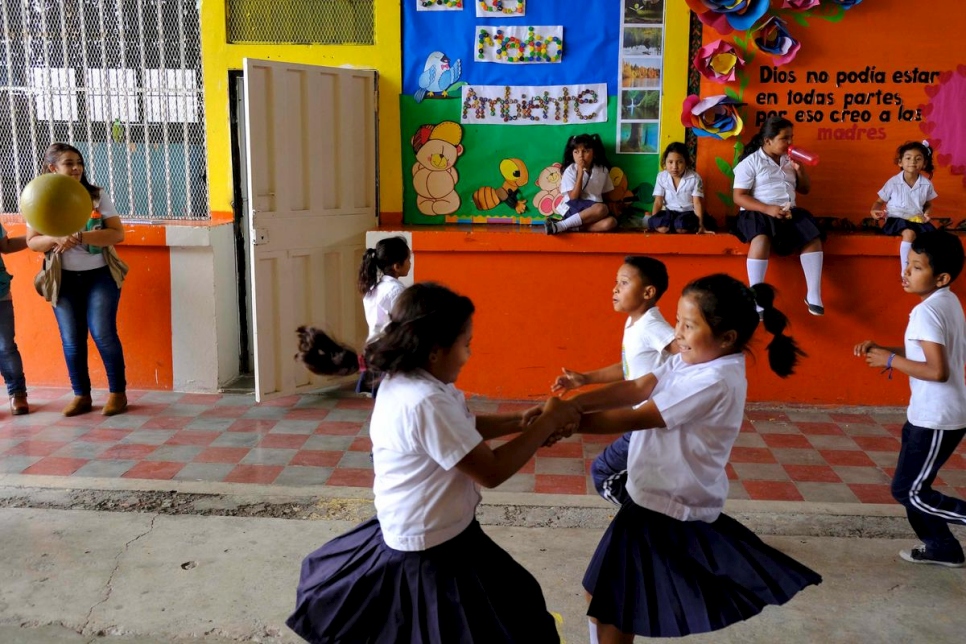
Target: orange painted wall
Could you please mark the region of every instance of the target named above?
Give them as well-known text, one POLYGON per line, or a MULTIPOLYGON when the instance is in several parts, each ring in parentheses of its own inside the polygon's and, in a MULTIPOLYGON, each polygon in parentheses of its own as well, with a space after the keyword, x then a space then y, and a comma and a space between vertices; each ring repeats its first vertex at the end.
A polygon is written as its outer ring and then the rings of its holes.
MULTIPOLYGON (((173 380, 171 342, 171 284, 169 250, 165 245, 165 231, 163 226, 137 225, 126 224, 125 229, 125 242, 117 247, 119 255, 130 265, 130 271, 122 289, 118 319, 119 333, 124 349, 128 387, 132 389, 171 389, 173 380)), ((3 257, 8 270, 14 277, 12 285, 16 322, 16 340, 23 359, 28 388, 43 386, 69 387, 69 382, 56 322, 50 305, 37 295, 33 287, 33 277, 41 269, 41 254, 27 250, 3 257)), ((103 367, 93 342, 89 340, 89 362, 93 388, 106 390, 107 382, 103 367)), ((25 227, 16 216, 3 216, 3 224, 9 236, 24 235, 25 227)))
MULTIPOLYGON (((942 138, 953 138, 939 125, 930 123, 930 104, 937 93, 945 89, 941 81, 966 68, 966 50, 961 43, 966 22, 960 0, 938 0, 928 3, 929 11, 907 0, 874 0, 855 6, 836 24, 812 17, 807 28, 788 20, 788 29, 803 45, 791 63, 775 69, 781 74, 795 74, 795 82, 778 82, 774 79, 762 81, 761 67, 771 68, 771 57, 756 51, 746 69, 751 81, 740 97, 749 104, 741 110, 745 123, 740 139, 746 143, 757 132, 756 113, 771 110, 787 110, 786 117, 795 122, 798 110, 823 110, 823 123, 796 122, 794 132, 795 144, 819 154, 820 164, 807 170, 812 179, 812 193, 799 199, 799 204, 819 216, 845 217, 857 223, 869 215, 870 208, 886 180, 900 171, 893 162, 897 147, 908 140, 930 139, 938 156, 944 153, 942 138), (851 108, 871 110, 870 123, 829 123, 832 111, 842 110, 846 92, 881 93, 882 97, 872 97, 873 104, 851 108), (860 72, 869 67, 885 73, 885 82, 835 84, 836 72, 860 72), (834 106, 789 105, 788 92, 810 92, 833 95, 834 106), (943 73, 928 83, 895 83, 893 73, 919 69, 943 73), (922 109, 922 120, 897 121, 895 105, 877 105, 892 93, 898 93, 904 110, 922 109), (820 140, 820 128, 853 129, 861 139, 820 140), (758 95, 769 92, 778 94, 778 105, 758 105, 758 95), (807 71, 830 73, 828 82, 808 82, 807 71), (893 114, 891 122, 881 123, 878 116, 883 109, 893 114), (875 140, 868 140, 868 129, 874 129, 875 140)), ((715 195, 719 192, 731 193, 730 181, 717 168, 716 157, 732 163, 735 138, 721 141, 701 138, 698 147, 697 171, 704 177, 710 211, 723 221, 723 214, 730 214, 715 195)), ((950 165, 938 163, 933 179, 938 194, 931 215, 952 218, 954 223, 966 218, 966 186, 961 167, 955 176, 950 165)), ((702 79, 700 96, 723 95, 726 86, 702 79)), ((722 37, 707 27, 702 34, 706 43, 722 37)), ((959 121, 957 136, 962 136, 962 116, 959 121)), ((728 86, 737 91, 737 82, 728 86)))
MULTIPOLYGON (((624 317, 612 310, 611 288, 624 254, 649 254, 667 263, 671 285, 659 305, 666 318, 673 322, 679 292, 691 278, 722 271, 745 280, 745 246, 732 236, 665 236, 630 233, 545 236, 541 230, 475 226, 471 229, 412 227, 416 281, 439 281, 472 298, 477 308, 474 324, 473 355, 457 385, 468 393, 503 398, 538 398, 548 396, 550 384, 563 366, 584 371, 619 361, 624 317)), ((897 373, 891 381, 850 354, 855 343, 870 338, 885 344, 900 344, 910 309, 920 300, 901 291, 896 241, 869 235, 833 235, 826 244, 825 317, 809 316, 803 302, 805 291, 800 264, 797 257, 774 259, 769 267, 768 280, 779 288, 778 304, 791 318, 791 332, 808 354, 797 374, 783 381, 769 371, 764 346, 769 335, 760 329, 752 346, 757 359, 749 361, 749 400, 820 404, 905 405, 909 394, 907 377, 897 373)), ((962 298, 966 293, 966 278, 960 278, 953 289, 962 298)))

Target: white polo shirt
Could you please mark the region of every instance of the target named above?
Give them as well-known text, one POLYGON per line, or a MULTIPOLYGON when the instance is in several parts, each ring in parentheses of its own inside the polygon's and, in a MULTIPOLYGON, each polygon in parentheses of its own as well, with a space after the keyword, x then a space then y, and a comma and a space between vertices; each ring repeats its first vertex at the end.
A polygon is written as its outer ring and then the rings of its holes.
POLYGON ((632 322, 630 317, 626 320, 622 346, 622 369, 625 380, 634 379, 654 371, 670 355, 666 349, 675 337, 674 328, 665 320, 657 307, 651 307, 636 322, 632 322))
POLYGON ((946 382, 933 382, 910 378, 911 397, 907 413, 907 420, 915 426, 938 430, 963 429, 966 425, 966 345, 966 320, 960 300, 947 286, 937 290, 912 309, 904 338, 905 354, 909 360, 925 362, 925 355, 919 341, 928 341, 944 346, 949 370, 949 377, 946 382))
POLYGON ((903 177, 903 172, 899 172, 896 176, 891 177, 878 193, 878 197, 885 202, 888 216, 906 219, 922 214, 925 203, 938 197, 933 185, 927 177, 920 175, 912 187, 907 184, 903 177))
MULTIPOLYGON (((594 165, 591 172, 585 170, 583 178, 583 188, 579 198, 599 202, 603 201, 602 195, 614 189, 608 169, 599 165, 594 165)), ((562 203, 567 203, 570 199, 569 193, 576 186, 577 168, 576 164, 571 164, 565 169, 561 179, 559 190, 564 199, 562 203)))
POLYGON ((679 355, 674 355, 653 372, 658 381, 650 399, 658 408, 666 424, 665 428, 634 431, 631 438, 628 457, 628 493, 638 505, 680 520, 714 521, 722 511, 729 488, 725 467, 742 422, 747 389, 744 354, 731 354, 706 363, 691 365, 684 363, 679 355))
POLYGON ((471 523, 481 496, 477 483, 454 467, 483 440, 476 428, 475 418, 468 410, 463 394, 451 384, 444 384, 423 369, 411 373, 390 375, 381 383, 371 419, 370 430, 375 477, 374 490, 377 515, 386 544, 393 549, 404 551, 419 551, 431 548, 457 536, 471 523))
POLYGON ((792 163, 787 155, 783 155, 777 164, 762 149, 758 149, 735 166, 733 188, 750 190, 754 198, 768 205, 783 205, 789 202, 793 208, 796 204, 796 196, 797 177, 792 163))
POLYGON ((656 178, 654 191, 652 195, 664 198, 666 209, 681 212, 694 211, 694 197, 704 198, 703 182, 700 176, 694 171, 689 169, 681 177, 676 188, 672 176, 666 171, 661 171, 656 178))
POLYGON ((366 341, 367 345, 379 336, 389 322, 392 309, 396 300, 406 288, 398 278, 387 275, 383 275, 378 283, 370 292, 363 296, 363 304, 365 316, 369 327, 369 334, 366 341))

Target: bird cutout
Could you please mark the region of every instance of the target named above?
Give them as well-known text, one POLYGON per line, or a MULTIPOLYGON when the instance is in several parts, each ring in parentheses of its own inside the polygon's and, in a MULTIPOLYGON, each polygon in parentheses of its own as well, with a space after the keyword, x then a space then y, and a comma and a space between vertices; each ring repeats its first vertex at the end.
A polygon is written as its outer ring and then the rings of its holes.
POLYGON ((502 160, 499 166, 501 174, 505 180, 501 187, 497 188, 482 186, 475 191, 472 198, 477 209, 484 211, 497 207, 500 203, 504 203, 510 207, 518 214, 522 214, 526 209, 526 199, 521 198, 519 191, 520 187, 527 184, 529 180, 529 174, 524 162, 519 159, 512 158, 502 160))
POLYGON ((559 187, 562 177, 561 163, 554 163, 541 171, 536 182, 537 187, 540 188, 533 200, 540 215, 547 217, 554 215, 556 207, 562 202, 563 196, 560 192, 559 187))
POLYGON ((448 215, 457 211, 461 203, 456 187, 459 177, 455 164, 458 158, 464 152, 461 143, 463 129, 458 123, 451 121, 443 121, 435 125, 427 124, 419 127, 411 140, 416 161, 412 168, 413 186, 417 196, 417 207, 422 214, 432 216, 448 215))
POLYGON ((123 125, 120 120, 116 118, 113 122, 111 128, 111 135, 114 142, 120 143, 124 141, 125 135, 125 130, 123 125))
POLYGON ((451 89, 455 89, 461 75, 461 60, 457 59, 451 67, 449 58, 442 51, 434 51, 427 58, 422 72, 418 79, 419 88, 413 96, 418 104, 426 97, 435 97, 438 93, 442 97, 447 97, 451 89))

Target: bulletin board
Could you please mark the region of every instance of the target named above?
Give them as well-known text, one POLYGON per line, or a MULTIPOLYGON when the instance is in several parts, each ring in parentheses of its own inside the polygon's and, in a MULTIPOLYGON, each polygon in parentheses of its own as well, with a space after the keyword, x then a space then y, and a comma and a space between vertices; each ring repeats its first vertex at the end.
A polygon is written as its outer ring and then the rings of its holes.
POLYGON ((684 139, 679 107, 686 96, 689 10, 683 3, 670 0, 609 0, 582 5, 544 0, 403 0, 403 84, 400 101, 405 224, 493 223, 541 224, 558 203, 563 151, 568 138, 578 133, 598 134, 605 145, 616 189, 612 204, 624 226, 636 227, 650 203, 661 150, 670 142, 684 139))

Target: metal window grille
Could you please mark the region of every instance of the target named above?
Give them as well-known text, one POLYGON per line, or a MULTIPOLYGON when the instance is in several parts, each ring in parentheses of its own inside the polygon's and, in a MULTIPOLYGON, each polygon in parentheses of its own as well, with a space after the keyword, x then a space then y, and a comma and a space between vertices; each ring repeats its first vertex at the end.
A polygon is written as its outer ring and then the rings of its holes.
POLYGON ((122 216, 147 219, 201 219, 209 217, 198 0, 0 0, 0 212, 18 212, 18 197, 24 185, 42 171, 42 153, 51 142, 68 142, 84 153, 89 180, 107 189, 122 216))
POLYGON ((374 0, 227 0, 227 38, 231 43, 317 44, 343 45, 348 44, 374 45, 374 0))

